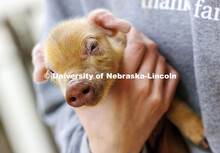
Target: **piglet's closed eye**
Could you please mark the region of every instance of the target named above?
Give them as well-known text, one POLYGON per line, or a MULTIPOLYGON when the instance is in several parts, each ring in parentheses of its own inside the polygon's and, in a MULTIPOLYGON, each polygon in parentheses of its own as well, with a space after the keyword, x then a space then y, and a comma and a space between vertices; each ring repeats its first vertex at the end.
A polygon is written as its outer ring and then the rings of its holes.
POLYGON ((93 38, 91 38, 87 40, 86 45, 86 51, 88 55, 97 56, 102 55, 103 54, 101 50, 100 51, 100 47, 99 44, 97 40, 93 38))

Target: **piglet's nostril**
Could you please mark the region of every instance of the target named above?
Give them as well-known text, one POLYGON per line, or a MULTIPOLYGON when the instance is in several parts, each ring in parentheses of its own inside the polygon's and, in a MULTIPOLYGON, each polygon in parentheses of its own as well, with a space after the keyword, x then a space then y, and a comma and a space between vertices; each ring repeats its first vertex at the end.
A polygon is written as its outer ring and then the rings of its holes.
POLYGON ((70 100, 68 101, 72 102, 76 101, 76 98, 74 97, 72 97, 68 99, 70 100))
POLYGON ((89 93, 90 89, 91 88, 88 88, 83 90, 83 94, 85 94, 89 93))
POLYGON ((91 103, 93 100, 95 93, 95 88, 88 84, 78 83, 74 83, 70 84, 66 92, 66 98, 65 98, 68 104, 74 107, 79 107, 85 105, 87 103, 91 103))

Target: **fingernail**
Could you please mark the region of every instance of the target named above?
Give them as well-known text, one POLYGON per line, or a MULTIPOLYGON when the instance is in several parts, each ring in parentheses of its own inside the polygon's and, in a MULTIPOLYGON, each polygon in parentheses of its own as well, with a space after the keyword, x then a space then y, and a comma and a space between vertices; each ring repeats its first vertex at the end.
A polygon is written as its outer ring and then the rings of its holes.
POLYGON ((122 20, 118 21, 123 23, 121 24, 125 26, 120 30, 124 33, 128 33, 130 31, 132 24, 129 22, 125 20, 120 19, 122 20))

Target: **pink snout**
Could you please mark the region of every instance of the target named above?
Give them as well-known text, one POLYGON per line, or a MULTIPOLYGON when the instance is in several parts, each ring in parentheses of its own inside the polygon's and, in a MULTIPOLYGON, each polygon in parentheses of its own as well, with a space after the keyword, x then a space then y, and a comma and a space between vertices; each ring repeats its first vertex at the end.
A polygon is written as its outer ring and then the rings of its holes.
POLYGON ((85 105, 85 104, 90 102, 92 101, 94 97, 95 91, 94 87, 90 85, 81 83, 74 83, 70 84, 67 90, 66 94, 66 98, 65 98, 68 104, 73 107, 79 107, 85 105))

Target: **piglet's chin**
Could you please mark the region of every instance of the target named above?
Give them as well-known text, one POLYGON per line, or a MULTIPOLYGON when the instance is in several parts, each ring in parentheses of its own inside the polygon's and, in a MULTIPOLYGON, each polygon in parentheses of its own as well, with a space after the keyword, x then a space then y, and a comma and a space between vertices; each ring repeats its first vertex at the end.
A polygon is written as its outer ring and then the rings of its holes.
POLYGON ((90 103, 93 103, 94 99, 95 92, 95 88, 92 86, 88 84, 80 83, 74 83, 70 85, 67 90, 66 94, 66 98, 65 98, 67 103, 71 106, 74 107, 80 107, 84 105, 86 105, 90 103))

